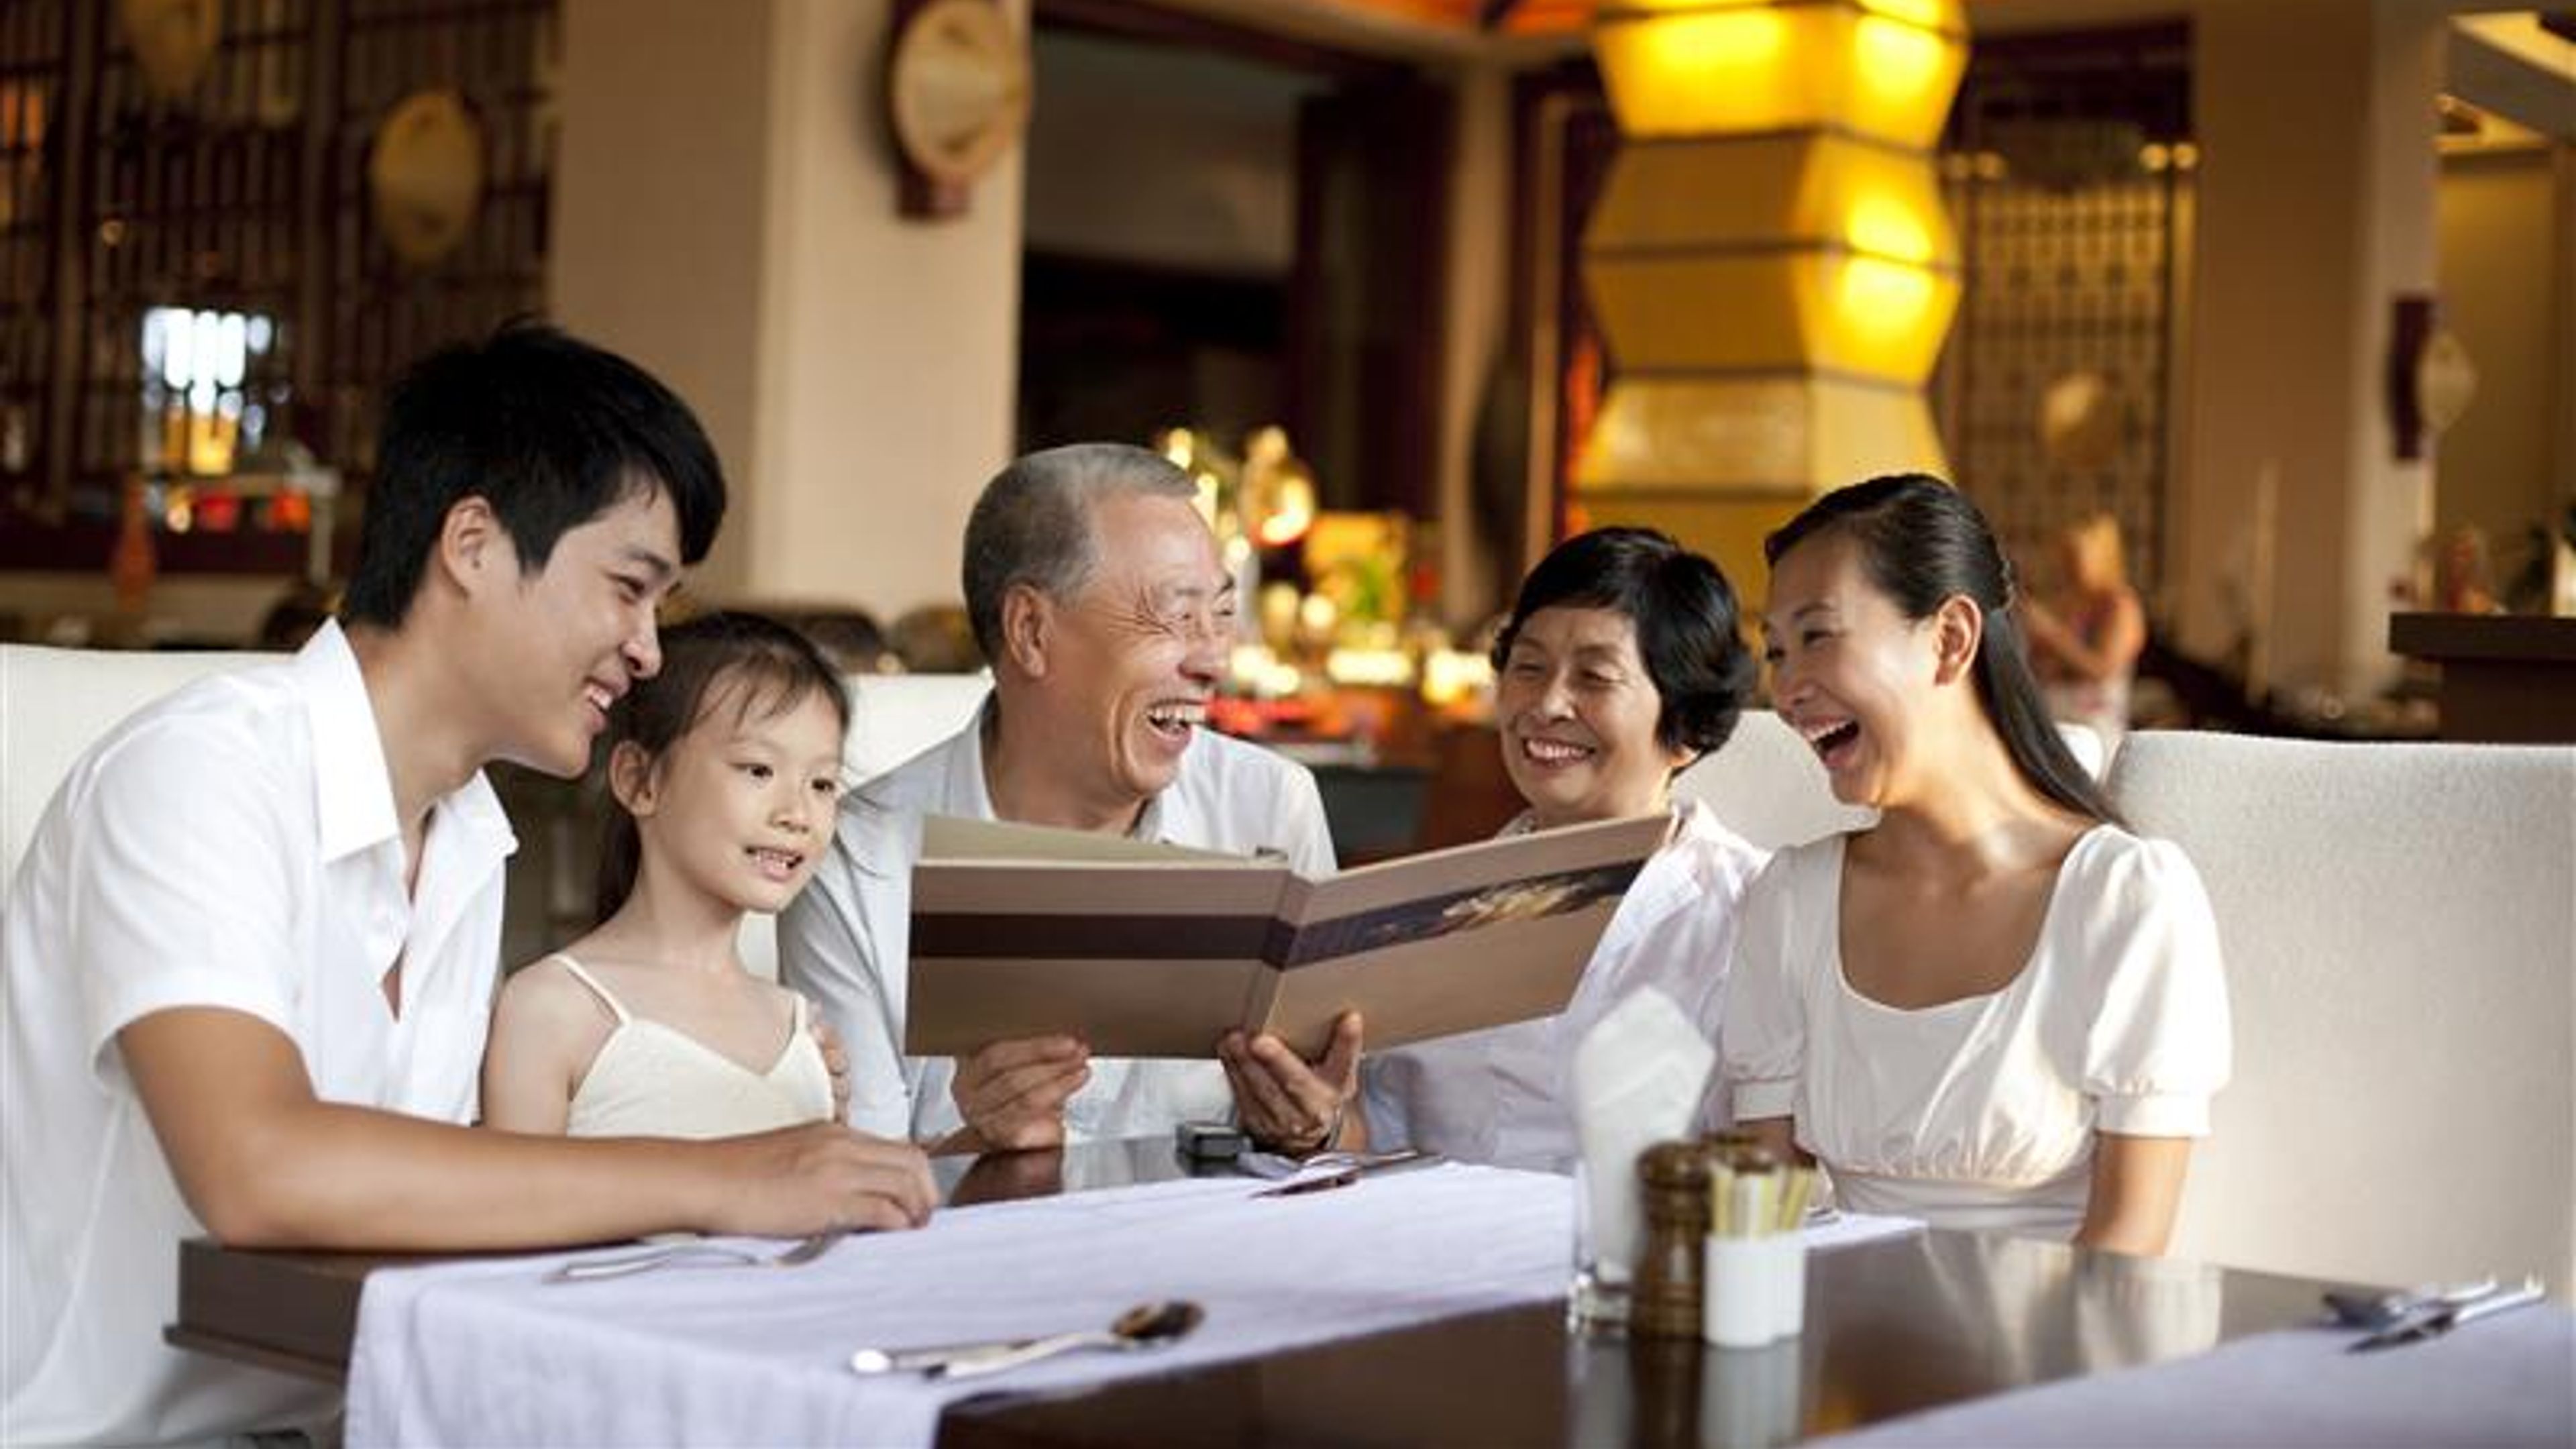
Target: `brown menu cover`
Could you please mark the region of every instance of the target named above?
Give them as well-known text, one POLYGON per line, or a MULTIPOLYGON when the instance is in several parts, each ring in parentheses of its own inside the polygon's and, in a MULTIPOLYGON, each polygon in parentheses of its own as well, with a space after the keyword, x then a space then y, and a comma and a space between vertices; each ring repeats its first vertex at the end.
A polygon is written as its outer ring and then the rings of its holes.
POLYGON ((1372 1049, 1550 1015, 1562 1010, 1626 889, 1669 830, 1669 817, 1657 815, 1509 836, 1306 880, 1277 859, 1251 859, 1075 832, 936 817, 925 822, 922 852, 913 872, 906 1053, 960 1056, 993 1041, 1063 1032, 1082 1036, 1098 1056, 1208 1058, 1227 1030, 1270 1031, 1306 1056, 1320 1055, 1341 1012, 1361 1011, 1372 1049))

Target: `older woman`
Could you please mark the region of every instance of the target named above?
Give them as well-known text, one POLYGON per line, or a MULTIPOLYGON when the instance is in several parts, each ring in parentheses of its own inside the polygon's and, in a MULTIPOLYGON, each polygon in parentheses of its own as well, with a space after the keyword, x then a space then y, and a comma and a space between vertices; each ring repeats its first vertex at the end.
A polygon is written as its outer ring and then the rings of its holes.
MULTIPOLYGON (((1736 596, 1715 564, 1651 530, 1608 527, 1558 546, 1527 578, 1497 643, 1497 722, 1506 770, 1528 807, 1505 831, 1523 832, 1629 816, 1670 813, 1671 833, 1630 889, 1602 938, 1566 1011, 1560 1016, 1426 1042, 1363 1058, 1360 1075, 1367 1138, 1371 1147, 1419 1146, 1462 1160, 1558 1171, 1570 1167, 1576 1148, 1565 1077, 1574 1045, 1617 1001, 1649 987, 1665 992, 1715 1042, 1724 975, 1734 944, 1737 901, 1765 858, 1695 802, 1673 803, 1668 786, 1677 772, 1729 739, 1755 671, 1739 633, 1736 596)), ((1718 1093, 1704 1114, 1716 1125, 1718 1093)))

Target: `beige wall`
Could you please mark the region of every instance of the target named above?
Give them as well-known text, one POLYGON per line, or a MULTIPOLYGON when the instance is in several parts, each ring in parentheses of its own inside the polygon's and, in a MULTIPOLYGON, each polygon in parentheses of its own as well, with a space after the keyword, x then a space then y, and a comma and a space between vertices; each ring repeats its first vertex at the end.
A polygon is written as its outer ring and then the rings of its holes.
POLYGON ((2272 683, 2366 693, 2394 671, 2384 641, 2391 585, 2407 576, 2425 511, 2428 468, 2395 460, 2381 393, 2391 305, 2398 294, 2433 290, 2433 99, 2441 82, 2441 17, 2387 1, 2281 0, 2261 5, 2206 5, 2194 16, 2195 124, 2202 152, 2185 447, 2177 491, 2176 553, 2182 645, 2198 655, 2221 656, 2248 626, 2259 632, 2272 683), (2258 500, 2268 490, 2278 501, 2268 588, 2259 564, 2258 500))
POLYGON ((2478 393, 2470 408, 2440 441, 2436 520, 2441 533, 2466 524, 2482 529, 2493 547, 2500 585, 2522 554, 2524 530, 2576 485, 2576 458, 2562 454, 2558 432, 2576 386, 2568 371, 2567 292, 2576 289, 2576 238, 2565 231, 2566 189, 2576 186, 2576 147, 2560 145, 2454 155, 2445 159, 2439 196, 2440 272, 2443 320, 2460 337, 2479 371, 2478 393))
POLYGON ((1461 66, 1450 78, 1457 89, 1454 163, 1445 266, 1447 337, 1436 460, 1436 505, 1440 518, 1440 611, 1453 629, 1464 632, 1507 603, 1521 573, 1516 559, 1498 559, 1474 521, 1474 458, 1479 415, 1503 352, 1511 249, 1506 240, 1513 225, 1511 77, 1501 66, 1461 66))
POLYGON ((856 603, 886 616, 957 595, 957 541, 974 494, 1007 457, 1014 386, 1022 173, 1015 155, 977 184, 968 216, 936 223, 898 217, 896 174, 882 134, 880 72, 889 0, 568 0, 557 221, 549 284, 563 323, 652 365, 700 409, 735 481, 735 499, 723 540, 699 587, 713 597, 856 603))
POLYGON ((567 0, 564 11, 566 63, 558 81, 559 135, 548 285, 551 311, 567 328, 622 351, 663 378, 691 404, 708 430, 733 485, 727 526, 697 586, 722 592, 747 569, 749 528, 760 511, 761 454, 757 437, 760 249, 765 235, 768 179, 759 161, 769 146, 768 74, 777 0, 743 0, 715 7, 694 0, 567 0))

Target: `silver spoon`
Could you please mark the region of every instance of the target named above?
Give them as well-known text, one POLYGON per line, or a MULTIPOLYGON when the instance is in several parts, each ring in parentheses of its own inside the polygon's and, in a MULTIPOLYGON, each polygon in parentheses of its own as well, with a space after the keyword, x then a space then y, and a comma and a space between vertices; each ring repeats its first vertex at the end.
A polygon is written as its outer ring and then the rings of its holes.
POLYGON ((920 1369, 930 1378, 971 1378, 1002 1372, 1066 1353, 1092 1348, 1132 1351, 1167 1345, 1191 1333, 1204 1319, 1204 1310, 1194 1302, 1177 1300, 1139 1304, 1121 1313, 1105 1330, 1086 1330, 1023 1341, 1008 1341, 990 1345, 896 1352, 862 1350, 852 1358, 852 1369, 864 1373, 920 1369), (933 1352, 940 1357, 924 1361, 933 1352))

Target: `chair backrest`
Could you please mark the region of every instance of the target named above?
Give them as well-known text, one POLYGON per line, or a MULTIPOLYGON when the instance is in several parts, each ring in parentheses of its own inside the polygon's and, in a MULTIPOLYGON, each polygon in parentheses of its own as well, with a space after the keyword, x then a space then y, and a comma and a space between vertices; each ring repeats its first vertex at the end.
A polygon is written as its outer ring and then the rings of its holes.
MULTIPOLYGON (((26 841, 72 761, 127 715, 198 677, 279 657, 245 652, 153 652, 72 650, 0 644, 0 910, 6 910, 18 860, 26 841)), ((990 686, 986 676, 854 676, 854 715, 844 759, 853 780, 873 777, 961 727, 973 714, 990 686)), ((774 975, 774 944, 766 917, 745 921, 742 952, 750 969, 774 975)), ((514 882, 514 893, 540 890, 531 882, 514 882)))
MULTIPOLYGON (((1875 810, 1842 804, 1832 796, 1825 769, 1812 748, 1772 710, 1746 710, 1726 746, 1691 766, 1673 783, 1676 796, 1704 801, 1721 821, 1752 844, 1774 850, 1865 827, 1876 820, 1875 810)), ((2079 763, 2097 776, 2102 769, 2104 749, 2100 734, 2082 724, 2061 724, 2060 730, 2079 763)))
POLYGON ((853 783, 873 778, 961 729, 973 716, 992 687, 989 674, 952 674, 852 675, 853 717, 843 761, 853 783))
MULTIPOLYGON (((853 721, 845 744, 844 765, 852 784, 874 778, 959 730, 972 718, 992 686, 988 674, 852 675, 853 721)), ((745 968, 761 976, 776 979, 775 919, 767 916, 746 917, 737 944, 745 968)))
POLYGON ((1832 796, 1825 769, 1812 747, 1771 710, 1745 710, 1727 744, 1685 770, 1673 783, 1675 797, 1700 800, 1726 825, 1755 846, 1773 850, 1864 827, 1876 819, 1875 811, 1843 804, 1832 796))
POLYGON ((96 740, 138 708, 207 673, 250 665, 275 656, 238 652, 120 652, 0 645, 0 910, 6 910, 17 863, 30 834, 71 763, 96 740))
POLYGON ((2216 910, 2234 1024, 2234 1079, 2214 1105, 2214 1136, 2195 1152, 2174 1251, 2187 1258, 2390 1285, 2499 1273, 2541 1272, 2563 1298, 2576 1274, 2576 842, 2576 748, 2326 743, 2148 731, 2128 736, 2111 773, 2112 792, 2139 832, 2177 841, 2197 867, 2216 910))

